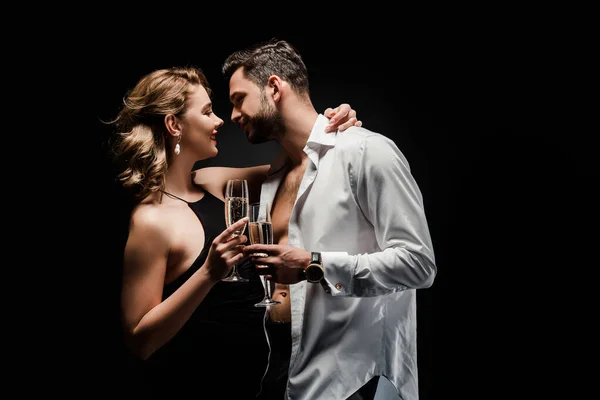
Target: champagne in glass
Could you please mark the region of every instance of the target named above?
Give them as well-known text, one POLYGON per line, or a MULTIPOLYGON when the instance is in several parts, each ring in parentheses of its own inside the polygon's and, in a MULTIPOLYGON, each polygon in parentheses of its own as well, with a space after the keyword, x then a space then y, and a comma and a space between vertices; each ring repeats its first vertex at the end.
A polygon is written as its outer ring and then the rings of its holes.
MULTIPOLYGON (((229 226, 233 224, 244 217, 248 216, 248 198, 240 197, 226 197, 225 200, 226 225, 229 226)), ((241 235, 244 231, 246 226, 244 225, 239 229, 233 232, 233 236, 237 236, 241 235)))
MULTIPOLYGON (((249 222, 249 230, 250 242, 253 244, 273 244, 273 235, 272 226, 271 222, 249 222)), ((254 253, 251 255, 261 257, 266 257, 269 255, 265 253, 254 253)))
MULTIPOLYGON (((273 244, 273 235, 269 203, 254 203, 250 205, 250 213, 249 230, 250 242, 253 244, 273 244)), ((260 275, 263 284, 265 295, 263 299, 258 303, 255 304, 256 307, 268 307, 273 305, 280 304, 280 302, 272 299, 272 292, 273 286, 271 282, 262 275, 260 275)), ((269 255, 265 253, 255 253, 253 255, 262 257, 266 257, 269 255)))
MULTIPOLYGON (((227 182, 225 197, 225 218, 227 227, 241 219, 248 216, 248 209, 249 197, 247 181, 242 179, 232 179, 227 182)), ((229 282, 247 282, 247 279, 239 275, 236 264, 234 264, 232 268, 232 273, 228 276, 222 279, 222 281, 229 282)), ((233 233, 233 236, 239 236, 244 232, 246 225, 233 233)))

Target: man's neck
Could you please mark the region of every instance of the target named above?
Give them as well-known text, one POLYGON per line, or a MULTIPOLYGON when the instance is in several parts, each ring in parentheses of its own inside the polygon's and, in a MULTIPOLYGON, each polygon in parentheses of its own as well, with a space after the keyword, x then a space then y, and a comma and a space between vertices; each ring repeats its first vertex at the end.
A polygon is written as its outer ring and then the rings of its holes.
POLYGON ((309 138, 314 125, 317 119, 318 114, 312 105, 308 105, 304 104, 300 105, 296 104, 280 110, 285 119, 285 133, 278 141, 283 150, 290 160, 293 165, 301 164, 305 154, 303 150, 309 138))

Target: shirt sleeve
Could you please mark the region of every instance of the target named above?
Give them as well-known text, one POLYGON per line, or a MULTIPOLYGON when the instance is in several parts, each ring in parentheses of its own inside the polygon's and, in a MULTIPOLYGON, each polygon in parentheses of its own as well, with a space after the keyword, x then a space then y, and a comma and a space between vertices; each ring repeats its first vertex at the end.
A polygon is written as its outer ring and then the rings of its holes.
POLYGON ((373 135, 365 138, 350 164, 352 191, 357 203, 365 217, 373 227, 377 242, 381 251, 373 253, 352 255, 342 252, 322 252, 322 259, 326 272, 326 280, 332 296, 347 296, 366 297, 382 295, 397 291, 431 287, 436 274, 436 268, 433 247, 427 222, 421 192, 410 170, 407 160, 392 140, 380 135, 373 135))

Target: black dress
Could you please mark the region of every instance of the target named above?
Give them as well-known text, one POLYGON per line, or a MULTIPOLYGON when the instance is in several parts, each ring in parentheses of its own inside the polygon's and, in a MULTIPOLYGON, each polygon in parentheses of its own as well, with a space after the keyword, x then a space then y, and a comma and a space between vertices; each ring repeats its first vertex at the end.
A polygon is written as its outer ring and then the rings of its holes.
MULTIPOLYGON (((239 274, 251 280, 245 283, 218 282, 210 291, 179 332, 167 343, 146 360, 137 362, 142 367, 145 395, 154 398, 185 398, 177 396, 191 396, 195 399, 254 399, 261 388, 261 381, 268 362, 268 346, 264 331, 265 309, 253 306, 263 298, 264 291, 254 266, 245 258, 238 266, 239 274)), ((203 198, 193 203, 186 202, 202 222, 206 238, 202 252, 187 271, 175 281, 165 285, 163 299, 167 298, 204 264, 212 240, 225 229, 224 202, 207 192, 203 198)))

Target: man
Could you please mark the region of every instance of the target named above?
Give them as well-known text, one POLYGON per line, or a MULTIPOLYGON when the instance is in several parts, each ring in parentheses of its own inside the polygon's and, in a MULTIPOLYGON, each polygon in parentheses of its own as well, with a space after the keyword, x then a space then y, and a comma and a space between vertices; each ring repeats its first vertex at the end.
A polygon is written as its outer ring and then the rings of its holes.
MULTIPOLYGON (((261 201, 271 203, 274 245, 252 245, 245 248, 247 256, 259 250, 270 255, 256 261, 262 273, 279 283, 289 285, 289 293, 283 292, 278 299, 290 300, 271 308, 271 317, 284 322, 291 320, 291 354, 271 362, 270 369, 282 379, 281 370, 289 372, 284 398, 291 400, 373 399, 379 376, 383 375, 391 381, 400 397, 405 400, 418 399, 416 344, 416 289, 432 286, 436 272, 433 249, 419 188, 411 174, 407 161, 394 142, 382 135, 359 127, 350 127, 341 135, 324 133, 329 119, 317 113, 310 100, 307 72, 301 57, 289 42, 273 41, 231 54, 223 65, 223 73, 229 78, 230 96, 233 107, 231 119, 241 127, 250 142, 259 143, 276 139, 283 151, 273 162, 261 190, 261 201)), ((270 354, 282 356, 276 347, 270 354)))

